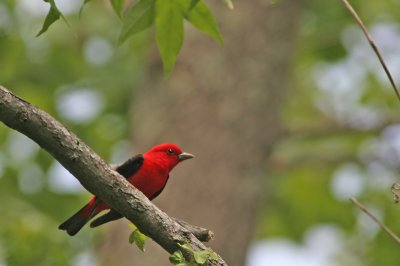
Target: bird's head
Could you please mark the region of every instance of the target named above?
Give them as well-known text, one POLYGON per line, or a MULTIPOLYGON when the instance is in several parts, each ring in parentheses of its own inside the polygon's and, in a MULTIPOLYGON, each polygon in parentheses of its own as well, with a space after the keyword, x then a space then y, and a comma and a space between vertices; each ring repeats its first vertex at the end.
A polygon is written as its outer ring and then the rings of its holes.
POLYGON ((177 145, 170 143, 164 143, 156 146, 155 146, 147 152, 146 153, 146 157, 151 157, 151 158, 156 160, 165 165, 168 166, 169 170, 172 170, 176 165, 182 161, 189 159, 196 157, 195 156, 189 153, 183 152, 177 145))

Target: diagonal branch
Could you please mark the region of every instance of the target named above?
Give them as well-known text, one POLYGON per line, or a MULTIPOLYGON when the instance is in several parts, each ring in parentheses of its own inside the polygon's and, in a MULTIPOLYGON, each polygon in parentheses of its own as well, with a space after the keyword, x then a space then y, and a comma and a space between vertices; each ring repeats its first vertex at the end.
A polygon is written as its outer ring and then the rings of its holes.
POLYGON ((363 205, 355 198, 353 197, 349 200, 354 204, 361 210, 366 214, 376 223, 390 236, 393 240, 399 244, 400 244, 400 238, 389 228, 375 216, 363 205))
POLYGON ((400 93, 389 70, 378 48, 361 19, 351 5, 347 0, 342 0, 343 3, 348 10, 354 18, 362 30, 368 41, 378 58, 394 90, 399 101, 400 99, 400 93))
MULTIPOLYGON (((192 254, 177 244, 188 243, 194 251, 205 250, 210 250, 199 240, 203 234, 203 240, 209 240, 212 235, 208 230, 192 226, 176 220, 160 210, 152 203, 138 190, 116 172, 93 151, 70 131, 48 114, 24 100, 16 96, 5 88, 0 86, 0 120, 7 126, 20 132, 33 140, 48 152, 79 180, 82 185, 90 192, 98 196, 108 204, 135 224, 139 230, 151 238, 171 254, 180 249, 187 259, 191 260, 192 254), (201 233, 196 233, 197 237, 193 234, 196 230, 201 233)), ((220 256, 217 260, 209 259, 205 265, 227 265, 220 256)))

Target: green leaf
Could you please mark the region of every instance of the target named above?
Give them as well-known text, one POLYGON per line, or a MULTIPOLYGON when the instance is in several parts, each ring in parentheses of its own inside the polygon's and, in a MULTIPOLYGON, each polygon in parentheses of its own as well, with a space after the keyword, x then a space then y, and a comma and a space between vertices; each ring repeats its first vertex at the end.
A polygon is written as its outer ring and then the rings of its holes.
POLYGON ((218 260, 219 258, 217 254, 218 253, 212 252, 209 253, 210 258, 214 260, 218 260))
POLYGON ((220 33, 216 22, 210 10, 204 2, 205 1, 198 0, 194 6, 193 4, 193 0, 178 0, 181 5, 182 11, 186 20, 187 20, 195 27, 199 30, 211 36, 223 46, 223 40, 220 33))
POLYGON ((188 11, 190 12, 197 4, 200 0, 191 0, 188 11))
POLYGON ((125 1, 126 0, 111 0, 111 4, 115 12, 118 16, 119 17, 121 17, 121 13, 123 9, 125 1))
POLYGON ((182 244, 178 243, 177 242, 178 246, 179 246, 184 249, 185 249, 193 253, 194 251, 192 247, 187 243, 182 244))
POLYGON ((134 224, 133 223, 129 223, 129 227, 134 231, 134 230, 138 230, 137 226, 134 224))
POLYGON ((123 19, 123 25, 121 33, 119 37, 119 44, 123 43, 127 38, 139 32, 144 30, 153 24, 154 20, 154 12, 155 0, 142 0, 130 8, 126 14, 123 19))
POLYGON ((187 243, 182 244, 178 243, 177 243, 180 247, 188 251, 193 254, 194 260, 194 262, 188 262, 184 257, 181 251, 179 250, 173 253, 170 257, 170 262, 177 266, 194 266, 201 265, 205 264, 208 259, 212 259, 216 260, 218 259, 218 255, 214 252, 208 249, 206 250, 194 251, 192 247, 187 243))
POLYGON ((229 9, 234 9, 234 6, 231 0, 223 0, 226 5, 227 5, 229 9))
POLYGON ((197 251, 193 252, 193 255, 196 263, 201 265, 205 264, 206 261, 211 258, 212 259, 216 260, 218 259, 218 255, 216 253, 209 250, 203 250, 201 251, 197 251))
POLYGON ((49 27, 62 16, 61 12, 57 8, 55 3, 54 0, 44 0, 44 2, 48 2, 50 5, 50 9, 47 15, 43 24, 42 28, 36 36, 37 37, 39 36, 48 30, 49 27))
POLYGON ((176 61, 176 58, 182 46, 183 40, 183 18, 181 10, 177 0, 157 0, 155 7, 156 16, 155 20, 156 28, 156 38, 159 49, 164 65, 164 75, 167 76, 171 72, 176 61))
POLYGON ((181 263, 186 262, 186 261, 181 251, 179 250, 176 251, 172 254, 170 255, 169 260, 172 264, 177 265, 181 263))
POLYGON ((205 263, 210 256, 210 254, 211 252, 207 250, 202 250, 204 251, 197 251, 193 253, 194 258, 196 262, 196 263, 201 265, 205 263))
POLYGON ((138 248, 143 252, 145 251, 145 241, 147 238, 144 234, 140 232, 138 228, 133 224, 130 224, 130 226, 133 230, 129 237, 129 243, 131 244, 135 243, 138 248))

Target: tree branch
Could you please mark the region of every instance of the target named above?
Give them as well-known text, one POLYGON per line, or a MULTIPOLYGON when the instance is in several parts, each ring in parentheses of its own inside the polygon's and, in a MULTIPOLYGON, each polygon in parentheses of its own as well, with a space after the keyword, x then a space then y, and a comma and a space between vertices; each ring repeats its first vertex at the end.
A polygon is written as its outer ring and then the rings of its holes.
POLYGON ((360 27, 368 41, 373 50, 377 56, 386 74, 399 101, 400 101, 400 93, 389 70, 377 46, 373 40, 372 37, 365 26, 361 19, 351 5, 347 0, 342 0, 343 3, 348 10, 354 18, 360 27))
POLYGON ((203 242, 207 242, 213 239, 214 235, 214 233, 208 229, 193 225, 190 224, 185 221, 177 219, 178 218, 173 218, 176 222, 189 231, 198 239, 203 242))
POLYGON ((366 214, 376 223, 390 236, 393 240, 399 244, 400 244, 400 238, 389 228, 375 216, 364 206, 355 198, 353 197, 349 200, 354 204, 361 210, 366 214))
MULTIPOLYGON (((208 249, 199 239, 205 241, 212 238, 212 232, 176 220, 160 210, 145 197, 140 191, 135 188, 124 178, 116 172, 93 151, 70 131, 48 114, 0 86, 0 120, 7 126, 20 132, 33 140, 48 152, 76 177, 83 186, 90 192, 98 196, 108 204, 135 224, 139 230, 151 238, 171 254, 177 250, 181 250, 187 260, 192 260, 192 254, 178 245, 188 243, 195 251, 208 249)), ((209 259, 205 265, 227 265, 220 256, 217 260, 209 259)))

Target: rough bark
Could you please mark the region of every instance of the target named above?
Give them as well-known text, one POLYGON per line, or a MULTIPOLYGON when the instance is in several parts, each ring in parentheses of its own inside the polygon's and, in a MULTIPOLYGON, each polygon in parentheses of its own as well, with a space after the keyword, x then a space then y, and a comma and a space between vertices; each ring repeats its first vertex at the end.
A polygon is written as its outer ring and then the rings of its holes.
MULTIPOLYGON (((0 86, 0 119, 5 125, 22 133, 33 140, 47 151, 75 176, 88 191, 98 196, 131 221, 145 234, 149 236, 170 253, 180 249, 187 258, 191 259, 191 254, 185 250, 179 247, 178 243, 182 244, 189 243, 194 250, 206 250, 207 248, 187 229, 192 227, 185 223, 176 221, 160 210, 141 193, 116 172, 76 136, 48 114, 31 104, 16 96, 6 89, 0 86)), ((227 265, 221 258, 217 260, 208 260, 208 265, 227 265)), ((127 242, 127 236, 119 241, 127 242)), ((107 253, 113 253, 111 248, 107 253)), ((197 232, 200 228, 195 228, 197 232)))
MULTIPOLYGON (((162 68, 158 55, 154 53, 153 61, 132 106, 133 124, 133 142, 140 148, 164 141, 173 141, 197 156, 190 167, 184 166, 176 170, 163 193, 156 202, 169 213, 176 215, 190 221, 199 221, 212 229, 217 234, 211 245, 221 252, 230 265, 244 265, 248 245, 253 236, 258 210, 265 190, 264 183, 266 177, 265 160, 272 146, 280 134, 279 112, 288 84, 291 61, 296 39, 297 26, 300 9, 300 1, 282 0, 273 5, 268 1, 243 1, 235 1, 235 10, 231 12, 218 2, 217 18, 222 25, 222 31, 225 41, 223 49, 203 35, 188 28, 184 46, 174 71, 168 80, 162 79, 162 68), (188 174, 189 169, 195 171, 188 174)), ((158 249, 148 248, 153 256, 145 256, 129 251, 127 247, 120 246, 114 258, 107 258, 107 263, 118 265, 165 265, 165 254, 158 249)), ((115 235, 120 234, 118 226, 114 226, 108 234, 103 247, 118 245, 115 235)))

